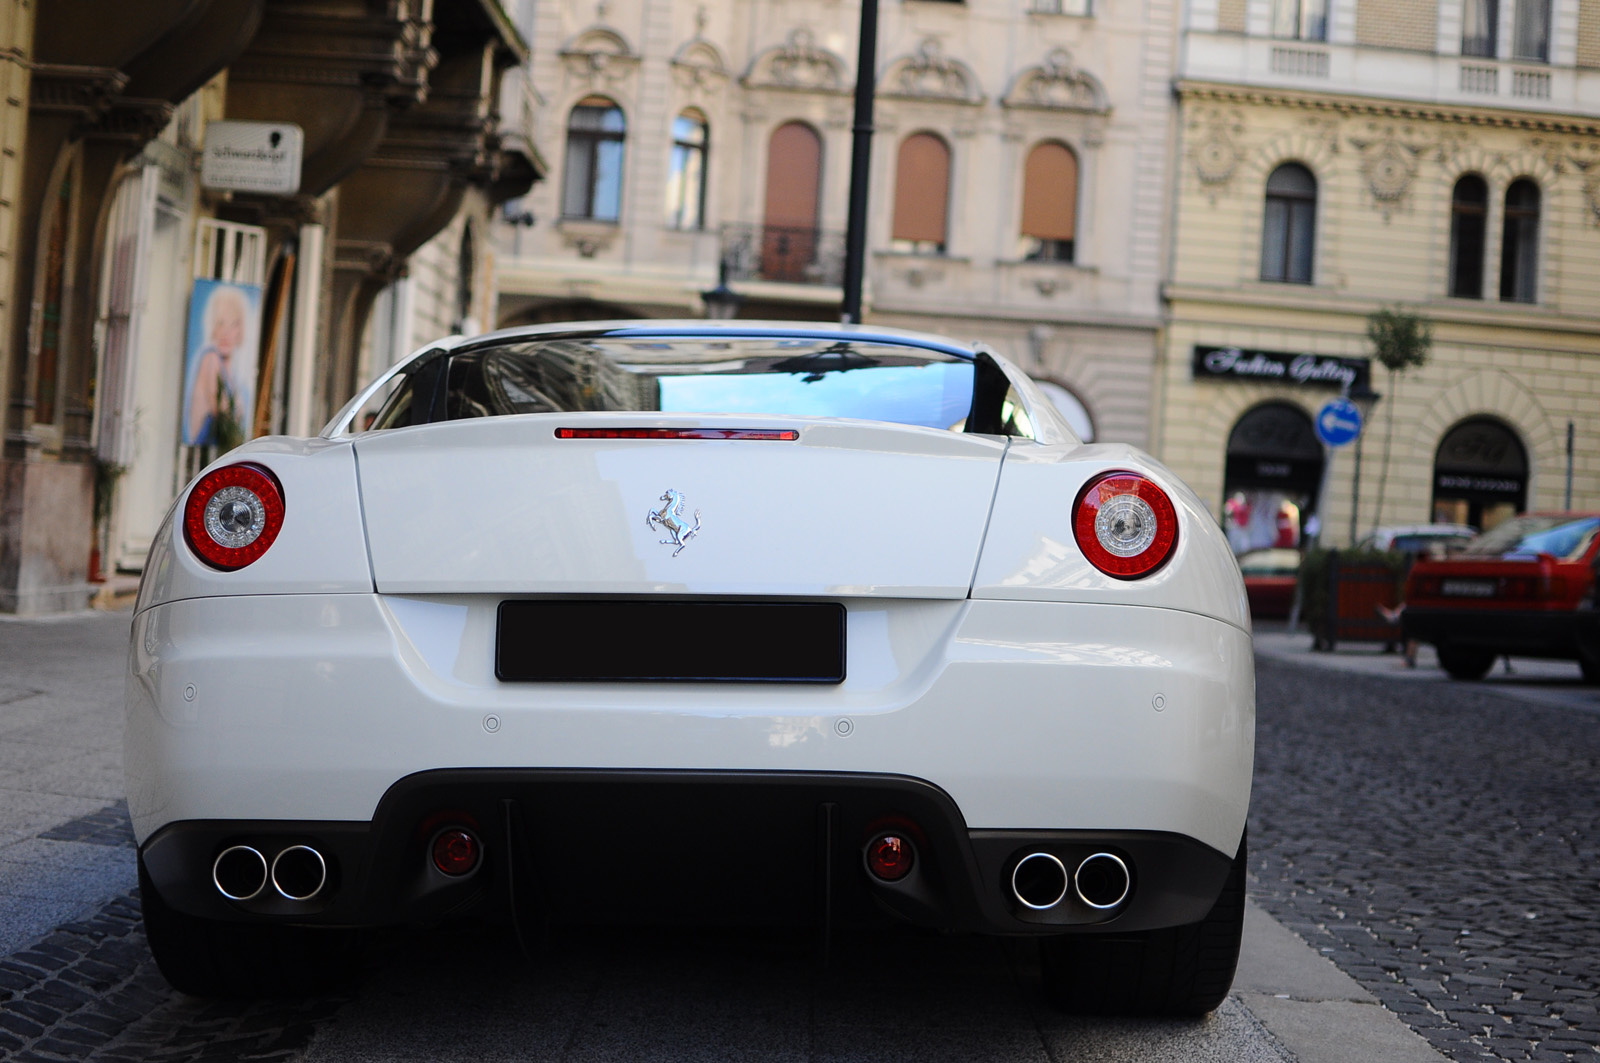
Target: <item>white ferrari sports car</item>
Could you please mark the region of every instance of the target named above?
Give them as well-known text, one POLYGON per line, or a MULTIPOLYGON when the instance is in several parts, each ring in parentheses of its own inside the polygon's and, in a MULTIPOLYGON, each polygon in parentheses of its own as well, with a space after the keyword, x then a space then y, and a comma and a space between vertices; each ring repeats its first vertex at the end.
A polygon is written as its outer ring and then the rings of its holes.
POLYGON ((811 923, 819 930, 886 917, 946 930, 1038 938, 1046 990, 1070 1010, 1200 1014, 1225 999, 1238 956, 1254 734, 1254 668, 1244 587, 1225 539, 1202 503, 1164 467, 1127 445, 1084 445, 1024 373, 983 347, 891 329, 774 323, 637 322, 542 326, 438 343, 413 355, 355 398, 317 438, 258 438, 209 466, 179 497, 150 554, 132 623, 125 761, 149 945, 169 982, 192 993, 265 994, 316 988, 342 973, 362 927, 496 919, 521 936, 535 923, 811 923))

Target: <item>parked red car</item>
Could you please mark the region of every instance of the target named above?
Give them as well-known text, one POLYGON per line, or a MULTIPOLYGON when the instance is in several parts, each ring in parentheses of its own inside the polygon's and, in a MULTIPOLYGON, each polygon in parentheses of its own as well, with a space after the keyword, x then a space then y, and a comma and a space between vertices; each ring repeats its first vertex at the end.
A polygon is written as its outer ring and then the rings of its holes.
POLYGON ((1500 654, 1577 660, 1587 681, 1600 683, 1600 612, 1595 609, 1595 563, 1600 544, 1600 513, 1525 514, 1505 521, 1447 558, 1418 558, 1407 580, 1402 624, 1407 637, 1434 644, 1441 665, 1454 679, 1482 679, 1500 654))
POLYGON ((1301 555, 1297 550, 1278 547, 1250 551, 1241 555, 1237 559, 1244 581, 1251 616, 1256 619, 1283 618, 1289 616, 1295 592, 1301 555))

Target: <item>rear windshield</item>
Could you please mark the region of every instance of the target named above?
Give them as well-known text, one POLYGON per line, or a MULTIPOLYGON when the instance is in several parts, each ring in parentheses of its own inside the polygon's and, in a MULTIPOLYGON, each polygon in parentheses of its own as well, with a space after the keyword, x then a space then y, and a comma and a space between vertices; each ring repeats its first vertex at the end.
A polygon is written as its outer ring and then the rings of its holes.
POLYGON ((378 429, 464 418, 558 412, 640 412, 820 416, 865 419, 961 431, 973 405, 976 371, 972 360, 937 351, 890 344, 776 337, 692 337, 638 338, 597 336, 530 341, 457 353, 418 369, 384 406, 371 426, 378 429))
POLYGON ((1600 527, 1600 517, 1576 517, 1556 515, 1552 516, 1521 516, 1507 520, 1467 544, 1461 551, 1461 556, 1494 556, 1550 554, 1559 559, 1572 560, 1582 557, 1600 527))

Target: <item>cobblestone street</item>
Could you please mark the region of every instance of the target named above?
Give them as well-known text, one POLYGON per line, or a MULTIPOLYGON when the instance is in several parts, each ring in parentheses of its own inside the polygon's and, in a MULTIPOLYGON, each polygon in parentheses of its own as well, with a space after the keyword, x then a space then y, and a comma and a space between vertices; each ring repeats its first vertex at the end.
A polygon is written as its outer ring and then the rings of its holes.
POLYGON ((1254 898, 1456 1060, 1545 1060, 1594 1058, 1600 1028, 1600 714, 1519 702, 1483 687, 1443 680, 1396 683, 1379 676, 1339 675, 1258 658, 1258 748, 1251 831, 1254 898))
POLYGON ((1432 1048, 1455 1060, 1593 1060, 1600 1040, 1600 888, 1595 881, 1600 719, 1591 689, 1556 667, 1526 666, 1483 685, 1452 683, 1430 667, 1399 671, 1396 657, 1308 654, 1298 645, 1258 657, 1259 740, 1251 835, 1253 899, 1265 909, 1250 930, 1233 997, 1204 1023, 1082 1020, 1054 1013, 1040 994, 1036 955, 1027 943, 898 933, 841 938, 832 969, 818 973, 809 939, 687 933, 565 934, 531 965, 504 934, 444 929, 377 936, 362 981, 345 994, 302 1001, 205 1002, 172 992, 148 957, 131 880, 132 841, 113 775, 123 618, 95 617, 51 627, 12 625, 0 630, 13 684, 0 713, 9 819, 0 862, 9 896, 0 970, 0 1057, 21 1063, 249 1060, 285 1061, 654 1058, 1207 1061, 1437 1060, 1432 1048), (1296 1035, 1308 1015, 1322 1025, 1310 1039, 1296 1035))

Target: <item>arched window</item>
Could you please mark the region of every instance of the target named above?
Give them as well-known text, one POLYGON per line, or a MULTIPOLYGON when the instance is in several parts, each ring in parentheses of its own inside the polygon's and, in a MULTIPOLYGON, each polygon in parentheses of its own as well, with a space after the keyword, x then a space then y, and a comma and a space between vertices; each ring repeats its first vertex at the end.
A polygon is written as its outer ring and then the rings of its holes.
POLYGON ((1040 261, 1074 262, 1075 228, 1078 175, 1078 160, 1069 148, 1059 142, 1043 142, 1030 151, 1025 164, 1021 235, 1023 243, 1022 254, 1025 259, 1040 261))
POLYGON ((1532 179, 1522 178, 1512 182, 1506 193, 1503 231, 1500 285, 1501 301, 1534 302, 1536 298, 1536 274, 1540 200, 1539 188, 1532 179))
POLYGON ((592 95, 579 102, 572 110, 568 125, 562 213, 564 217, 615 222, 620 215, 626 123, 621 110, 611 99, 592 95))
POLYGON ((897 163, 895 201, 892 229, 892 247, 902 251, 943 254, 946 248, 951 156, 949 148, 943 139, 933 133, 919 132, 907 137, 900 145, 897 163))
POLYGON ((1317 191, 1316 179, 1307 168, 1297 163, 1286 163, 1276 168, 1266 181, 1261 261, 1261 280, 1308 284, 1312 282, 1317 191))
POLYGON ((667 188, 666 210, 668 227, 683 230, 704 229, 704 213, 708 143, 708 124, 704 115, 696 109, 689 109, 678 115, 673 124, 673 141, 667 188))
POLYGON ((1483 266, 1487 217, 1488 189, 1485 180, 1477 174, 1466 174, 1456 182, 1452 196, 1449 294, 1457 297, 1479 299, 1483 297, 1483 266))
POLYGON ((765 280, 814 284, 818 269, 818 222, 821 196, 822 140, 817 130, 802 121, 788 121, 776 128, 769 139, 764 211, 759 274, 765 280))

